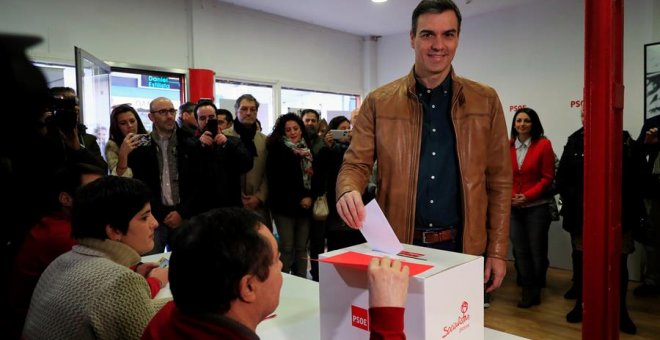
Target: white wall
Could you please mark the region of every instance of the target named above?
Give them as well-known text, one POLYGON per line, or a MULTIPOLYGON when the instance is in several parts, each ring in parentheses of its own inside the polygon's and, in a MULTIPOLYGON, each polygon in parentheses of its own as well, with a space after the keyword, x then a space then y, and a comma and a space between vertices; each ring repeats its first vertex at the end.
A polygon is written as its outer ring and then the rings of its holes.
POLYGON ((281 81, 281 86, 292 86, 339 92, 362 93, 362 38, 358 36, 331 30, 225 4, 212 0, 202 2, 204 8, 195 8, 194 13, 195 67, 215 69, 218 74, 232 77, 249 78, 281 81))
MULTIPOLYGON (((546 134, 552 142, 556 153, 560 156, 567 137, 580 126, 579 108, 570 108, 570 101, 582 98, 584 69, 584 0, 553 0, 463 19, 460 41, 454 64, 456 72, 463 76, 489 84, 498 91, 504 107, 508 126, 514 113, 508 109, 513 105, 526 105, 534 108, 540 114, 546 134)), ((653 13, 660 11, 660 1, 656 0, 625 1, 624 20, 624 82, 625 88, 624 127, 636 137, 643 122, 643 70, 644 44, 654 42, 653 37, 660 38, 660 23, 654 21, 653 13)), ((382 85, 409 72, 414 62, 414 54, 410 46, 408 33, 382 37, 379 43, 378 58, 378 84, 382 85)), ((550 240, 551 266, 570 268, 570 241, 567 233, 562 231, 560 224, 555 222, 551 227, 550 240)), ((631 268, 631 278, 639 275, 635 268, 631 268)))
POLYGON ((12 0, 4 0, 0 12, 0 31, 16 33, 28 33, 41 36, 45 41, 29 51, 30 55, 38 58, 73 63, 73 45, 80 46, 103 60, 172 68, 187 68, 187 59, 185 23, 185 2, 177 0, 148 0, 140 1, 118 0, 113 1, 85 0, 61 0, 57 1, 39 0, 30 1, 12 0))
POLYGON ((169 68, 186 69, 190 67, 212 69, 220 76, 277 83, 281 85, 339 92, 362 94, 362 50, 361 37, 327 29, 254 11, 247 10, 213 0, 60 0, 56 1, 42 0, 2 0, 0 15, 0 32, 36 34, 44 38, 44 43, 28 51, 32 57, 43 60, 73 63, 73 45, 79 46, 103 60, 121 63, 169 68))

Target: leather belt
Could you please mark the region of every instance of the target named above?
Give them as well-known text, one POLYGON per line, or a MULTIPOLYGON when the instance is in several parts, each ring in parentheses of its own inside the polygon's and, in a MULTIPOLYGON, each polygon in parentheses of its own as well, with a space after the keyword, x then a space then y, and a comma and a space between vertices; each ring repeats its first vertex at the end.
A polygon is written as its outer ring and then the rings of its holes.
POLYGON ((454 239, 455 233, 456 233, 455 229, 448 229, 440 231, 430 231, 414 230, 414 240, 421 240, 421 242, 427 244, 431 244, 443 242, 448 241, 454 239))

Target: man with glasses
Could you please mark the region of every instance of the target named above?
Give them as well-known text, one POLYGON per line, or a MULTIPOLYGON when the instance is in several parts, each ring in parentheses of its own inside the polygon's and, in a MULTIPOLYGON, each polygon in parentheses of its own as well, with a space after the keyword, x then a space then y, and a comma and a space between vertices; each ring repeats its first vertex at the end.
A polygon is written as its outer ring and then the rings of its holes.
POLYGON ((262 132, 258 131, 257 124, 257 116, 259 103, 255 97, 250 94, 244 94, 237 99, 234 106, 236 118, 232 127, 222 132, 229 136, 238 136, 241 140, 253 158, 253 165, 252 169, 241 177, 242 199, 243 207, 253 210, 262 216, 262 221, 268 228, 272 230, 272 225, 269 212, 265 206, 268 192, 268 187, 265 173, 267 153, 266 148, 266 137, 262 132))
POLYGON ((150 146, 135 149, 129 156, 128 164, 133 171, 133 177, 142 181, 149 186, 152 192, 151 205, 153 214, 160 224, 156 231, 154 248, 151 253, 160 253, 164 251, 167 244, 172 240, 173 232, 181 223, 183 219, 190 217, 193 206, 192 201, 196 194, 196 186, 194 179, 199 177, 199 159, 194 137, 183 129, 177 127, 175 120, 177 111, 170 100, 164 97, 160 97, 153 100, 150 104, 150 112, 148 116, 153 124, 150 146))

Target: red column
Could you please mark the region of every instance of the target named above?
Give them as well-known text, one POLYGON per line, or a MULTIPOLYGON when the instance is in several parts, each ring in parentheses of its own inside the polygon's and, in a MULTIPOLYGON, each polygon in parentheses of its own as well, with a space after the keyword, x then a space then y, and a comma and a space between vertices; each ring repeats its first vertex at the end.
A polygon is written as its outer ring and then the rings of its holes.
POLYGON ((190 89, 190 96, 189 100, 193 102, 197 102, 201 98, 205 98, 214 100, 215 78, 215 72, 211 70, 205 69, 189 69, 190 89))
POLYGON ((623 92, 622 50, 623 16, 623 0, 585 0, 585 117, 584 216, 583 241, 584 253, 583 316, 582 335, 583 339, 619 339, 619 280, 621 248, 621 172, 623 92))

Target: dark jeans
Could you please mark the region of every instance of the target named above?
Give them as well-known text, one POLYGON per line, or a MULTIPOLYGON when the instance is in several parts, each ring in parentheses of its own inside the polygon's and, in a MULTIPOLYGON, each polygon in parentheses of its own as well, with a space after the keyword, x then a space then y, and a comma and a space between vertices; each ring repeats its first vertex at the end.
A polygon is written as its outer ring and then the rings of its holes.
POLYGON ((306 278, 307 270, 307 242, 309 238, 309 231, 311 219, 309 216, 289 216, 273 213, 273 217, 277 230, 279 236, 280 258, 283 264, 282 271, 286 273, 290 272, 295 275, 301 277, 306 278), (291 270, 295 262, 295 271, 291 270))
POLYGON ((543 204, 538 206, 523 208, 512 207, 511 212, 510 235, 518 278, 518 284, 523 287, 536 287, 541 288, 545 286, 547 269, 549 265, 548 254, 548 233, 551 220, 549 208, 547 204, 543 204))

